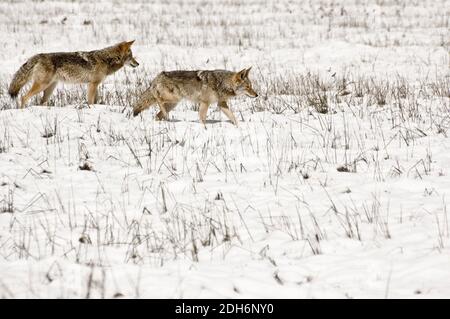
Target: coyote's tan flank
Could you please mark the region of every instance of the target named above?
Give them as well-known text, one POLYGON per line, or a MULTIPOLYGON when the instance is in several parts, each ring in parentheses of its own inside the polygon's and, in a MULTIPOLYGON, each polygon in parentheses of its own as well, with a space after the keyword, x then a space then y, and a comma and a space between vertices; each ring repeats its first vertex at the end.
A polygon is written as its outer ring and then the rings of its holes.
POLYGON ((129 42, 123 42, 116 45, 99 50, 84 52, 74 52, 46 53, 38 54, 32 57, 24 64, 20 68, 15 74, 9 88, 9 93, 12 98, 17 97, 21 88, 32 79, 33 83, 30 89, 21 99, 20 107, 24 108, 29 99, 40 92, 44 92, 41 102, 41 104, 45 104, 55 88, 58 82, 79 83, 89 83, 87 96, 88 104, 95 104, 97 99, 97 87, 107 76, 117 71, 125 65, 129 65, 136 68, 139 64, 133 57, 131 47, 134 41, 129 42))
POLYGON ((185 99, 192 101, 199 104, 199 116, 201 123, 205 124, 207 111, 210 104, 217 102, 220 108, 233 124, 237 125, 236 118, 227 105, 227 101, 234 96, 245 95, 252 97, 257 97, 258 95, 253 89, 249 77, 249 72, 251 68, 244 69, 239 72, 233 72, 224 70, 196 71, 181 71, 161 72, 152 82, 150 86, 143 94, 134 106, 133 111, 134 117, 154 104, 158 104, 160 111, 156 116, 157 120, 168 119, 168 114, 177 104, 180 100, 185 99))

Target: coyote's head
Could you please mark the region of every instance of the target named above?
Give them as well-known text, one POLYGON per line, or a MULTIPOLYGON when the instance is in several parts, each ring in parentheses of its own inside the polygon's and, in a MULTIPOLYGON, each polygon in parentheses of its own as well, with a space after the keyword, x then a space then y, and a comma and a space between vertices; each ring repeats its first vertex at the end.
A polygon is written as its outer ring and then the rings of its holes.
POLYGON ((133 56, 131 49, 132 44, 136 41, 134 39, 133 41, 127 42, 123 42, 119 44, 118 45, 119 50, 121 58, 121 61, 124 65, 128 65, 134 68, 138 66, 139 66, 139 64, 133 56))
POLYGON ((251 82, 248 76, 251 69, 251 67, 247 69, 244 69, 236 73, 233 78, 233 82, 234 90, 237 95, 246 95, 254 98, 258 97, 258 94, 253 90, 251 82))

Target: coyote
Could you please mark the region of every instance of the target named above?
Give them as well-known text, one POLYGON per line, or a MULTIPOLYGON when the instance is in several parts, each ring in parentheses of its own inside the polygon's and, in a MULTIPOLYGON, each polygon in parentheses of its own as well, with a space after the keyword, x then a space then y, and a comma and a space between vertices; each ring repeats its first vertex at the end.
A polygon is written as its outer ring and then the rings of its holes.
POLYGON ((95 104, 97 99, 97 87, 107 76, 117 71, 125 65, 129 65, 136 68, 139 64, 132 55, 131 46, 135 41, 130 42, 124 42, 99 50, 87 52, 78 52, 46 53, 38 54, 32 57, 24 64, 19 69, 15 74, 9 88, 8 92, 12 98, 16 98, 21 88, 29 81, 33 79, 33 84, 29 91, 22 97, 20 107, 23 108, 31 97, 43 91, 42 104, 46 103, 59 81, 73 83, 89 83, 87 96, 88 104, 95 104))
POLYGON ((237 126, 236 118, 227 105, 227 100, 234 96, 245 95, 255 98, 258 94, 253 89, 248 76, 251 68, 236 72, 221 70, 189 71, 180 71, 162 72, 156 76, 149 87, 142 95, 133 108, 133 115, 136 116, 141 112, 154 104, 158 104, 160 110, 156 117, 157 120, 168 119, 168 114, 177 104, 180 100, 185 99, 199 103, 199 117, 202 124, 205 125, 207 111, 210 104, 217 102, 220 108, 233 124, 237 126))

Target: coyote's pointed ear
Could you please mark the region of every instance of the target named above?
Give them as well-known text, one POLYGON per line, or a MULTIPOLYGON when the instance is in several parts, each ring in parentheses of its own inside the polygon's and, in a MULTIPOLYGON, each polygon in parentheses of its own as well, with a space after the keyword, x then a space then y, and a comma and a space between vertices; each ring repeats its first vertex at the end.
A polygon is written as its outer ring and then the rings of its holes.
POLYGON ((238 80, 242 80, 246 78, 246 76, 247 70, 245 69, 242 70, 236 73, 236 77, 238 80))
POLYGON ((246 69, 245 76, 247 78, 252 67, 248 67, 250 68, 246 69))
POLYGON ((123 42, 119 44, 119 48, 120 48, 122 52, 126 52, 131 46, 135 41, 134 39, 133 41, 127 42, 123 42))

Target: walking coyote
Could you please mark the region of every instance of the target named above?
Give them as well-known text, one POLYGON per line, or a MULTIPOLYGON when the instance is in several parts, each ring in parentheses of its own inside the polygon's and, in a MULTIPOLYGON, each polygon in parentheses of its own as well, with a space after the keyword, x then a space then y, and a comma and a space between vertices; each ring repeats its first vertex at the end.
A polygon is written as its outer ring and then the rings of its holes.
POLYGON ((237 121, 234 115, 229 108, 227 102, 230 98, 241 95, 246 95, 254 98, 259 95, 253 90, 249 77, 250 68, 236 72, 221 70, 189 71, 182 71, 160 72, 152 82, 150 86, 143 94, 134 106, 133 111, 134 116, 153 105, 158 104, 160 111, 156 116, 157 120, 168 119, 168 114, 177 104, 180 100, 185 99, 192 101, 199 104, 199 117, 202 124, 205 124, 207 111, 210 104, 217 102, 220 108, 233 124, 237 126, 237 121))
POLYGON ((40 92, 44 92, 41 102, 41 104, 45 104, 55 88, 58 82, 81 83, 89 83, 87 96, 88 104, 95 104, 97 99, 97 87, 107 76, 117 71, 125 65, 129 65, 136 68, 139 64, 132 55, 131 46, 135 41, 130 42, 124 42, 99 50, 84 52, 74 52, 46 53, 38 54, 32 57, 24 64, 19 69, 15 74, 9 88, 9 93, 12 98, 17 97, 21 88, 29 81, 33 80, 32 88, 21 98, 21 108, 25 107, 29 99, 40 92))

